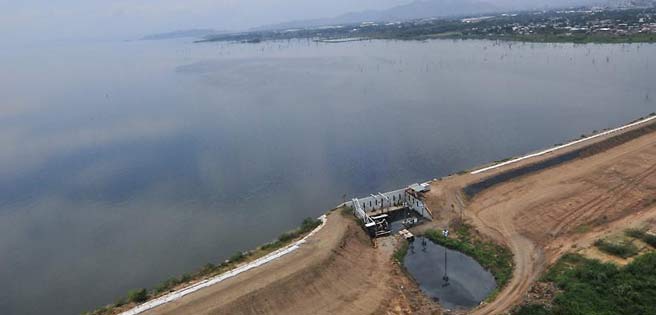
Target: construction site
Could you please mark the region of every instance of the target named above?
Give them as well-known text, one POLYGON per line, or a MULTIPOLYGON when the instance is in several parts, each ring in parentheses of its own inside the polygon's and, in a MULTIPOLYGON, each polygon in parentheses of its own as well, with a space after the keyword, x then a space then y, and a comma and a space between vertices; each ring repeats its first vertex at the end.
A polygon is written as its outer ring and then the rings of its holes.
POLYGON ((595 240, 628 227, 656 223, 656 121, 653 117, 610 132, 601 133, 587 139, 525 157, 389 192, 354 198, 328 213, 324 225, 295 251, 221 282, 142 312, 146 314, 475 314, 506 314, 526 299, 532 286, 543 273, 563 255, 576 249, 588 248, 595 240), (428 229, 445 230, 456 221, 465 222, 473 227, 476 236, 508 249, 512 254, 513 269, 511 278, 494 296, 466 309, 447 309, 423 290, 418 279, 414 279, 393 256, 400 246, 407 241, 424 243, 422 236, 428 229))

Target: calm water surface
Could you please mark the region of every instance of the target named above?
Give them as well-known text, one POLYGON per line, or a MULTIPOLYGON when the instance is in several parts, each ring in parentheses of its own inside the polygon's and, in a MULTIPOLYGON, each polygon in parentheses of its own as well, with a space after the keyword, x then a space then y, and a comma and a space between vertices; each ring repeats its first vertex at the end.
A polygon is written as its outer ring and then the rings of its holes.
POLYGON ((480 265, 472 258, 460 252, 448 249, 419 236, 412 244, 404 260, 404 266, 412 276, 419 284, 420 288, 429 296, 439 302, 441 306, 447 309, 470 309, 480 304, 496 287, 494 276, 480 265), (443 278, 446 274, 448 281, 443 278))
POLYGON ((0 314, 74 314, 112 302, 131 288, 153 286, 165 279, 224 259, 237 251, 254 247, 297 225, 305 217, 318 215, 347 197, 392 189, 561 142, 587 132, 613 127, 656 110, 656 45, 497 44, 485 41, 446 41, 412 42, 381 41, 322 44, 305 41, 270 42, 258 44, 194 44, 184 41, 135 42, 55 43, 25 47, 4 47, 0 52, 0 148, 0 314))

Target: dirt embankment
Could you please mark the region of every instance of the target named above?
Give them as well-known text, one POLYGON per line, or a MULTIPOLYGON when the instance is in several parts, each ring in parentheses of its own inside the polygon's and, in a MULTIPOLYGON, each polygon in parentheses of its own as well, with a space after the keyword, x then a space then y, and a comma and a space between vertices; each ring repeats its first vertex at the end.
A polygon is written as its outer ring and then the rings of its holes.
MULTIPOLYGON (((475 309, 474 314, 503 314, 524 298, 532 284, 547 266, 573 247, 588 244, 607 231, 656 214, 656 132, 635 132, 635 128, 621 134, 597 139, 584 145, 573 146, 565 150, 526 160, 481 174, 453 176, 433 183, 427 201, 430 208, 440 217, 428 227, 442 227, 444 222, 462 215, 476 227, 479 232, 508 246, 514 254, 515 268, 512 279, 493 302, 475 309), (479 190, 470 198, 462 191, 465 187, 497 175, 573 152, 579 150, 575 158, 498 181, 479 190)), ((277 260, 149 311, 143 314, 440 314, 439 307, 424 295, 391 258, 395 241, 380 242, 375 249, 363 230, 349 217, 334 212, 329 215, 327 225, 298 250, 277 260)), ((649 127, 656 130, 656 123, 649 127)))
POLYGON ((530 286, 546 267, 575 246, 584 246, 609 230, 625 226, 656 214, 656 132, 656 123, 645 127, 628 130, 620 135, 598 140, 591 145, 575 147, 569 150, 523 162, 485 174, 451 177, 433 184, 434 188, 429 197, 429 206, 433 209, 453 209, 448 215, 460 215, 460 211, 483 233, 510 247, 514 254, 515 268, 513 279, 494 301, 475 310, 472 314, 501 314, 510 309, 524 297, 530 286), (463 188, 496 176, 503 179, 503 172, 516 173, 521 168, 556 159, 560 156, 570 154, 576 150, 576 158, 506 178, 477 192, 469 200, 463 192, 463 188))
POLYGON ((328 222, 324 228, 311 238, 299 250, 280 259, 211 287, 199 291, 149 311, 143 314, 326 314, 410 314, 417 305, 430 305, 430 301, 425 301, 416 287, 402 275, 401 269, 391 260, 392 251, 390 245, 384 250, 373 248, 371 241, 355 221, 337 212, 333 212, 328 217, 328 222))

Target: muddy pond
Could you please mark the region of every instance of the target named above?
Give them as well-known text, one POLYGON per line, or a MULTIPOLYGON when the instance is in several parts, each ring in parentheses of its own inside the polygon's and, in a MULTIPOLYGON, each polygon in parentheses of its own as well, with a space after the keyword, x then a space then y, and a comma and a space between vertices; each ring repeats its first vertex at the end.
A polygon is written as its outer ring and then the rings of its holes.
POLYGON ((424 293, 439 303, 443 308, 452 310, 459 309, 470 309, 480 304, 496 287, 496 282, 493 275, 472 258, 462 253, 438 245, 423 237, 419 237, 411 244, 404 261, 405 268, 417 282, 424 293), (444 279, 446 274, 448 280, 444 279))

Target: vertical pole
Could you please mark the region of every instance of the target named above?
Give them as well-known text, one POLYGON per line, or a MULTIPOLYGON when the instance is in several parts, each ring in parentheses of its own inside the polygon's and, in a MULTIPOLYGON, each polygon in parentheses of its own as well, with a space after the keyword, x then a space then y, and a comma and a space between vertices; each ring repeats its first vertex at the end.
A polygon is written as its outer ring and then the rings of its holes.
POLYGON ((445 250, 444 254, 445 264, 443 280, 448 283, 449 279, 447 272, 447 248, 445 247, 444 246, 445 250))
MULTIPOLYGON (((446 246, 444 246, 444 258, 445 262, 444 267, 444 274, 443 279, 446 283, 444 284, 445 286, 448 285, 449 280, 448 273, 448 265, 447 256, 448 250, 446 246)), ((447 224, 447 228, 444 230, 443 235, 446 238, 448 238, 448 222, 447 224)))

